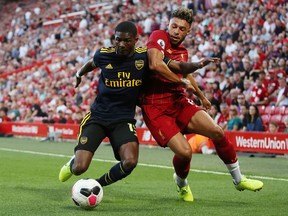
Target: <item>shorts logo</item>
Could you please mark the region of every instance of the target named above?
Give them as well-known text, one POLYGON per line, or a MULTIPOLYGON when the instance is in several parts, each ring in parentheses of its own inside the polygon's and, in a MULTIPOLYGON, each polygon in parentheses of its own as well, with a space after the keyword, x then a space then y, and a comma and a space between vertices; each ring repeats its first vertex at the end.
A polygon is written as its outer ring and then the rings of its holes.
POLYGON ((86 137, 80 137, 80 140, 79 140, 81 144, 86 144, 88 140, 88 138, 86 137))
POLYGON ((144 60, 136 60, 135 62, 135 66, 137 70, 141 70, 144 66, 144 60))

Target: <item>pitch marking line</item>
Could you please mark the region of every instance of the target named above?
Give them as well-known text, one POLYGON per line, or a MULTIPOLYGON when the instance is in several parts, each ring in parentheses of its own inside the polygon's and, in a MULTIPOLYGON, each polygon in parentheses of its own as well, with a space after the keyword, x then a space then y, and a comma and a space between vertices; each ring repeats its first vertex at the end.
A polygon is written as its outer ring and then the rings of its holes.
MULTIPOLYGON (((61 154, 50 153, 42 152, 38 152, 25 150, 21 150, 5 148, 0 148, 1 151, 16 152, 29 154, 40 155, 56 157, 60 157, 71 158, 71 156, 69 156, 61 154)), ((224 172, 220 172, 204 170, 190 169, 190 171, 194 172, 211 174, 220 175, 231 175, 229 174, 224 172)), ((138 163, 138 166, 149 167, 167 169, 173 169, 173 167, 169 166, 152 164, 138 163)), ((282 178, 278 178, 263 176, 249 176, 249 177, 267 180, 280 181, 284 181, 288 182, 288 179, 282 178)), ((95 161, 111 163, 113 163, 118 162, 114 160, 96 159, 92 158, 94 159, 91 160, 95 161)))

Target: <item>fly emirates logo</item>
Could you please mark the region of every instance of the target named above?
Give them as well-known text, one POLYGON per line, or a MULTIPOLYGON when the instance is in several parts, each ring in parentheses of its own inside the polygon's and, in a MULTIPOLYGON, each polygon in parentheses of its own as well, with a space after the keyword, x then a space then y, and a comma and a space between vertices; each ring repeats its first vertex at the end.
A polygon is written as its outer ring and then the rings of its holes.
POLYGON ((277 139, 277 137, 272 138, 268 137, 268 138, 266 137, 262 139, 257 139, 252 137, 248 138, 246 138, 242 136, 236 136, 236 146, 238 147, 251 148, 270 149, 284 150, 288 150, 288 138, 284 139, 277 139))
POLYGON ((131 79, 131 73, 129 72, 118 72, 117 77, 117 79, 111 79, 105 78, 105 85, 108 87, 113 87, 111 88, 120 87, 137 87, 142 85, 142 79, 131 79))

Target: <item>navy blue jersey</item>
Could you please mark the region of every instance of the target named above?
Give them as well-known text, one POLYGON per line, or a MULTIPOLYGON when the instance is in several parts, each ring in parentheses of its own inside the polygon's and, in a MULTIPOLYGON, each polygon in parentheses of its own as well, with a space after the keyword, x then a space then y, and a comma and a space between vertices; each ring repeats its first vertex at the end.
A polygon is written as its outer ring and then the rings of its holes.
MULTIPOLYGON (((135 48, 135 53, 130 57, 123 57, 116 54, 114 46, 111 48, 102 48, 96 52, 93 58, 95 66, 101 68, 101 73, 98 85, 98 94, 94 102, 91 107, 91 112, 93 116, 106 121, 117 121, 134 119, 136 105, 138 101, 139 94, 144 80, 144 75, 149 72, 147 53, 147 48, 135 48)), ((165 58, 165 62, 169 62, 169 59, 165 58)))

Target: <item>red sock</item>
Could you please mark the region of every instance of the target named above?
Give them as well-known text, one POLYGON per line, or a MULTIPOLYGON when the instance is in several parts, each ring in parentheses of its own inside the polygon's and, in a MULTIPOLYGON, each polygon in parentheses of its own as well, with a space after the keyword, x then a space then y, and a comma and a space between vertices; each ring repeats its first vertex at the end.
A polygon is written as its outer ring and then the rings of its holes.
POLYGON ((235 152, 234 146, 227 138, 225 134, 222 139, 215 141, 213 141, 213 143, 215 147, 216 151, 218 155, 225 164, 230 164, 234 163, 238 160, 236 154, 236 150, 235 152))
POLYGON ((180 178, 185 179, 188 175, 190 168, 190 164, 191 160, 187 161, 188 160, 184 160, 180 158, 175 155, 174 154, 173 160, 173 164, 175 172, 180 178))

